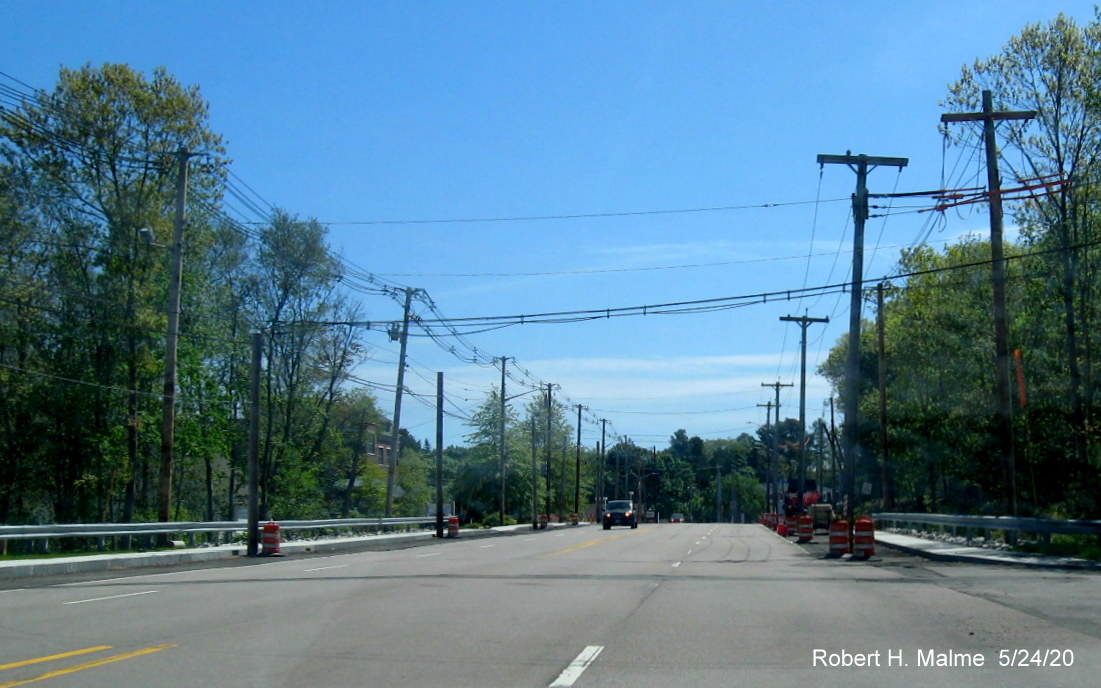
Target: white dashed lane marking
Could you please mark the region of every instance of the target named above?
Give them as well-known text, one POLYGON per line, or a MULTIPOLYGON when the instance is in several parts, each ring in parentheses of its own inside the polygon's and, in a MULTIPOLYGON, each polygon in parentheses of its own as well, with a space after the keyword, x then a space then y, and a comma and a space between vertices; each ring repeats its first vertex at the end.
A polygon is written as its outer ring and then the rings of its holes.
POLYGON ((65 602, 64 605, 72 605, 93 602, 112 600, 145 595, 154 594, 160 591, 153 590, 147 591, 96 598, 65 602))
POLYGON ((561 673, 553 683, 549 684, 549 688, 570 688, 584 672, 596 659, 603 650, 604 646, 597 646, 593 645, 585 648, 561 673))

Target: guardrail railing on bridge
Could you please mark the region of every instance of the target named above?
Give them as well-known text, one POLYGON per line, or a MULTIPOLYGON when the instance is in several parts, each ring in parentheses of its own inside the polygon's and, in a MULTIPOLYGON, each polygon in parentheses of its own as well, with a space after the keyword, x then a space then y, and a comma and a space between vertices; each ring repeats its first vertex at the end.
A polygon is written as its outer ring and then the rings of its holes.
POLYGON ((1039 536, 1045 544, 1050 544, 1051 534, 1077 534, 1096 535, 1101 543, 1101 520, 1068 520, 998 516, 970 516, 918 513, 881 513, 872 515, 878 525, 891 524, 895 527, 910 528, 918 530, 937 530, 944 531, 950 528, 953 535, 958 535, 961 528, 969 544, 974 538, 976 532, 982 532, 984 540, 991 540, 993 532, 1034 534, 1039 536))
MULTIPOLYGON (((20 525, 9 526, 0 524, 0 553, 6 550, 6 542, 10 540, 30 540, 47 542, 52 539, 65 538, 94 538, 98 549, 106 549, 106 538, 144 536, 154 537, 161 535, 175 536, 185 535, 190 544, 195 545, 195 536, 201 534, 212 534, 214 539, 230 542, 234 533, 247 533, 248 521, 223 521, 219 522, 176 522, 20 525)), ((333 530, 337 532, 350 533, 393 530, 397 528, 409 529, 436 524, 436 516, 404 518, 364 518, 278 521, 282 532, 333 530)))

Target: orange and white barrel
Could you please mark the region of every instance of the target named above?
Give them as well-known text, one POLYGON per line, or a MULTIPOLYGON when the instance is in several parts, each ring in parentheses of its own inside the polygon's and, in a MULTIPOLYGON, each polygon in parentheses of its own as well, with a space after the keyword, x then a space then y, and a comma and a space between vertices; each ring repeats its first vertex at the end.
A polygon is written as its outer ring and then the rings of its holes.
POLYGON ((843 519, 838 519, 831 522, 829 533, 829 548, 825 558, 840 558, 841 556, 850 552, 848 528, 848 522, 843 519))
POLYGON ((802 543, 808 543, 813 541, 814 530, 813 525, 813 519, 809 516, 802 516, 798 518, 798 537, 797 542, 802 543))
POLYGON ((852 556, 855 558, 867 559, 871 557, 875 554, 874 522, 869 517, 863 517, 856 520, 852 556))
POLYGON ((273 521, 269 521, 263 527, 261 541, 263 547, 262 551, 262 555, 267 556, 281 556, 281 529, 279 525, 273 521))
POLYGON ((448 529, 447 538, 457 538, 459 535, 459 518, 456 516, 452 516, 448 518, 448 529))

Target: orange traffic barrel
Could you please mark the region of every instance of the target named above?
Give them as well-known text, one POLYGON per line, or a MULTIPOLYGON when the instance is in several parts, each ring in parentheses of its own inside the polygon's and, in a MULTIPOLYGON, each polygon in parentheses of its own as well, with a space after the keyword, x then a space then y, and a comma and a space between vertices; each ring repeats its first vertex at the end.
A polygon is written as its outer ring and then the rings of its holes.
POLYGON ((829 534, 829 548, 825 558, 840 558, 841 556, 850 552, 848 530, 848 522, 843 519, 838 519, 831 522, 829 534))
POLYGON ((448 520, 448 531, 447 538, 457 538, 459 535, 459 518, 456 516, 451 516, 448 520))
POLYGON ((813 519, 809 516, 802 516, 798 518, 798 543, 808 543, 813 541, 814 530, 813 525, 813 519))
POLYGON ((798 523, 797 519, 793 516, 785 517, 786 528, 788 536, 793 537, 798 536, 798 523))
POLYGON ((273 521, 269 521, 263 527, 261 540, 263 548, 262 555, 267 556, 282 556, 281 547, 281 539, 280 535, 281 529, 279 525, 273 521))
POLYGON ((863 517, 856 520, 852 557, 857 558, 867 559, 875 554, 874 522, 869 517, 863 517))

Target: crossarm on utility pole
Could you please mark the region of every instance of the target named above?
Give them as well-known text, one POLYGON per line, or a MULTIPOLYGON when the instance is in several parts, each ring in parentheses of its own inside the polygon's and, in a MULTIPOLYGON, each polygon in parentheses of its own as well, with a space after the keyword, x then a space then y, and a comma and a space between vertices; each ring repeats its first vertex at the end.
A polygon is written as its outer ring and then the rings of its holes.
POLYGON ((908 158, 898 157, 888 157, 846 154, 842 155, 820 154, 817 157, 817 161, 820 165, 829 164, 836 164, 855 165, 862 162, 872 167, 879 166, 888 166, 903 167, 908 165, 908 158))
POLYGON ((942 123, 949 123, 969 121, 983 121, 988 119, 996 121, 1009 120, 1028 120, 1037 117, 1037 111, 1018 111, 988 112, 965 113, 943 113, 940 119, 942 123))

